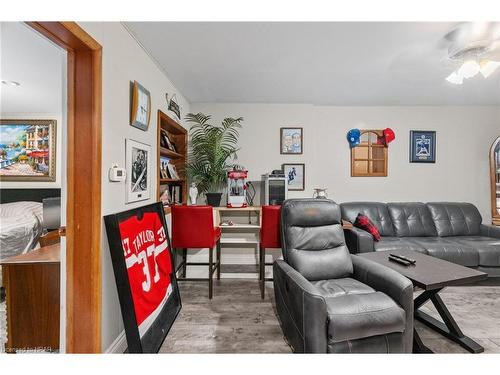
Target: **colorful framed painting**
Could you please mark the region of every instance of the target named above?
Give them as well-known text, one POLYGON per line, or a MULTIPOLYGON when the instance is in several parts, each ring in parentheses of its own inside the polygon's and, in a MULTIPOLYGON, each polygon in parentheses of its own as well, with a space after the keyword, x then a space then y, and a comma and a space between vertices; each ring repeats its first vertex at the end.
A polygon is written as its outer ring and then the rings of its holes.
POLYGON ((5 120, 3 118, 0 122, 0 181, 56 181, 56 128, 57 124, 56 120, 5 120))
POLYGON ((295 163, 293 164, 282 164, 282 168, 287 179, 288 187, 288 191, 292 190, 301 191, 305 190, 305 164, 299 164, 295 163))
POLYGON ((174 260, 162 203, 158 202, 116 214, 107 215, 104 218, 114 273, 125 331, 129 353, 157 353, 182 307, 175 271, 174 260))
POLYGON ((150 122, 151 112, 151 96, 149 91, 136 81, 134 81, 132 85, 132 92, 131 115, 131 125, 144 131, 147 131, 150 122))
POLYGON ((299 127, 281 127, 280 130, 280 150, 281 154, 295 154, 295 155, 303 153, 303 128, 299 127))
POLYGON ((138 201, 145 200, 150 198, 151 184, 151 173, 150 169, 151 151, 151 146, 130 139, 126 139, 126 148, 127 190, 126 203, 130 203, 138 201))
POLYGON ((412 130, 410 133, 410 163, 435 163, 436 159, 436 131, 431 131, 412 130))

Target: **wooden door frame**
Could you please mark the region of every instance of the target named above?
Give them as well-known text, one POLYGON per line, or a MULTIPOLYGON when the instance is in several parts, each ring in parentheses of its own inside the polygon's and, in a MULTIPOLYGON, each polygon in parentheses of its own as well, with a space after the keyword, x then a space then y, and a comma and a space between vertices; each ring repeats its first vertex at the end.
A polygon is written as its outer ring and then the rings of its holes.
POLYGON ((102 46, 74 22, 27 22, 28 25, 67 51, 67 178, 66 269, 66 353, 101 353, 101 229, 102 225, 101 208, 101 154, 102 56, 102 46))

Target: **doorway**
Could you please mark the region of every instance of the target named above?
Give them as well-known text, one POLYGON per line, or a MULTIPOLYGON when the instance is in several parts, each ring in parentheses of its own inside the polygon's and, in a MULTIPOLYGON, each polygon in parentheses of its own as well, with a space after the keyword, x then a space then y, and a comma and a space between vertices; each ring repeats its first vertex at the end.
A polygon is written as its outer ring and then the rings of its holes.
POLYGON ((101 133, 102 75, 102 47, 75 22, 27 22, 28 25, 67 51, 67 153, 66 157, 67 185, 66 229, 61 232, 66 238, 66 250, 65 265, 66 273, 65 288, 66 307, 65 322, 65 353, 101 353, 101 271, 100 256, 102 220, 101 213, 101 133))

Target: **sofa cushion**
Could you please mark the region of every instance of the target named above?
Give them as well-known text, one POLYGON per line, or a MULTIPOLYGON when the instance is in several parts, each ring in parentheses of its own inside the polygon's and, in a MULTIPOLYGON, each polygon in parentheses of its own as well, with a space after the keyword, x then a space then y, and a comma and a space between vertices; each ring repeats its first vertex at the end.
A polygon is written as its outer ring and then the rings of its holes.
POLYGON ((439 237, 407 237, 406 240, 410 241, 426 249, 427 254, 441 259, 465 266, 473 267, 477 267, 479 263, 479 258, 478 251, 474 248, 465 243, 456 242, 450 237, 443 238, 439 237))
POLYGON ((419 236, 437 236, 437 234, 430 211, 424 203, 414 202, 410 203, 388 203, 387 206, 389 213, 391 217, 396 236, 400 237, 419 236))
POLYGON ((354 294, 345 294, 340 296, 325 298, 327 306, 327 312, 329 317, 328 330, 328 337, 330 342, 341 342, 347 340, 354 340, 366 337, 381 335, 397 332, 403 332, 405 328, 405 311, 400 307, 389 297, 383 293, 379 292, 372 293, 354 294))
POLYGON ((422 253, 427 254, 427 252, 425 248, 411 241, 406 238, 392 237, 382 237, 381 241, 374 243, 374 247, 375 251, 389 251, 406 250, 410 250, 417 251, 422 253))
POLYGON ((478 255, 478 262, 479 266, 492 267, 500 267, 500 239, 490 237, 480 236, 459 236, 457 237, 447 237, 447 239, 463 245, 474 249, 478 255))
POLYGON ((426 203, 431 213, 438 236, 442 237, 453 236, 462 236, 479 235, 482 218, 478 210, 474 205, 467 203, 458 203, 441 202, 437 203, 426 203))
POLYGON ((353 223, 358 215, 360 213, 368 217, 376 226, 381 236, 395 236, 391 219, 385 203, 371 202, 348 202, 340 204, 341 208, 342 219, 346 220, 353 223))
POLYGON ((377 228, 370 219, 366 216, 360 213, 357 217, 352 226, 362 229, 371 234, 374 240, 376 241, 380 241, 381 237, 379 232, 377 228))
POLYGON ((341 278, 339 279, 334 279, 314 281, 311 282, 318 290, 320 294, 326 297, 336 297, 341 295, 350 294, 360 294, 371 293, 376 292, 372 288, 365 284, 355 279, 349 278, 341 278))

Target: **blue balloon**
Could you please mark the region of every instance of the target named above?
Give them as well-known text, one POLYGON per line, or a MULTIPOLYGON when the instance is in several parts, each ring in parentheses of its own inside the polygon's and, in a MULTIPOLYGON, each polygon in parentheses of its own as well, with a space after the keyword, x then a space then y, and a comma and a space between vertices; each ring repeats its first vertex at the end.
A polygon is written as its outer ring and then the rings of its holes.
POLYGON ((355 147, 360 144, 360 139, 361 133, 359 129, 352 129, 348 131, 347 135, 347 139, 349 143, 351 148, 355 147))

